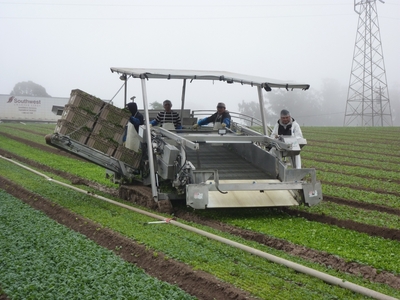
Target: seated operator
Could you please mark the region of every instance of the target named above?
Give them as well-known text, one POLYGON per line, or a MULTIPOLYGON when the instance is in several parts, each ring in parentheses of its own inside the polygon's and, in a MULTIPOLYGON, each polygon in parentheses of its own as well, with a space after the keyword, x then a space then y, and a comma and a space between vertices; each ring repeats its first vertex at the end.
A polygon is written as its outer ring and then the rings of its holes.
POLYGON ((157 115, 155 119, 150 122, 151 125, 154 126, 161 124, 161 125, 170 123, 174 125, 175 129, 182 129, 181 120, 179 114, 171 109, 172 108, 172 104, 170 100, 165 100, 163 103, 164 111, 160 111, 157 115))
POLYGON ((219 124, 222 128, 228 127, 229 129, 231 121, 231 117, 229 113, 230 112, 226 110, 226 107, 224 103, 221 102, 217 104, 217 112, 207 118, 201 119, 196 123, 198 124, 194 124, 193 127, 195 129, 202 125, 206 125, 212 122, 214 123, 214 126, 219 124))

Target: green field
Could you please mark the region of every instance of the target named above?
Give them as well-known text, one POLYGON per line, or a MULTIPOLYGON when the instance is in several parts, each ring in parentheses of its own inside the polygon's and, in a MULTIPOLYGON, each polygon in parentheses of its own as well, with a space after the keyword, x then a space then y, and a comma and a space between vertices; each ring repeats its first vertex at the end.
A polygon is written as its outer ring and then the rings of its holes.
MULTIPOLYGON (((146 245, 152 249, 191 266, 195 270, 203 270, 262 299, 356 299, 365 297, 334 286, 328 285, 317 279, 298 273, 229 247, 171 226, 149 227, 141 226, 148 218, 104 203, 91 197, 57 186, 4 160, 0 160, 0 175, 7 178, 44 197, 104 226, 146 245)), ((290 208, 292 212, 305 212, 338 220, 350 220, 362 225, 387 229, 400 230, 400 215, 380 208, 400 210, 400 177, 398 169, 400 158, 400 128, 379 128, 303 127, 303 133, 308 142, 301 152, 303 168, 317 168, 317 179, 321 181, 325 199, 318 206, 290 208), (358 203, 358 207, 347 205, 346 201, 358 203), (329 199, 341 199, 337 204, 329 199)), ((400 241, 370 235, 357 231, 299 217, 276 210, 253 209, 249 210, 236 210, 202 211, 198 213, 231 225, 312 249, 337 256, 347 262, 355 262, 375 269, 379 272, 388 272, 396 275, 400 274, 398 259, 400 255, 400 241)), ((0 148, 50 167, 79 176, 110 187, 113 185, 105 179, 103 168, 27 146, 21 141, 9 137, 13 136, 43 144, 45 135, 54 129, 54 124, 35 124, 28 127, 21 124, 1 123, 0 128, 0 148)), ((400 290, 339 271, 263 245, 203 226, 191 224, 204 230, 222 235, 261 250, 311 267, 346 280, 395 297, 400 297, 400 290)), ((4 281, 0 280, 0 287, 11 296, 10 290, 4 281)), ((66 180, 49 172, 49 176, 61 181, 66 180)))

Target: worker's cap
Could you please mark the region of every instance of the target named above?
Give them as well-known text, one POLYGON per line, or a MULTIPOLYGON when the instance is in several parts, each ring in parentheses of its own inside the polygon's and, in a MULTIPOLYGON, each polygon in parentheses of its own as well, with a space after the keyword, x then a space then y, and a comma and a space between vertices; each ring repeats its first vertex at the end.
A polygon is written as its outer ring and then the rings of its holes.
POLYGON ((137 96, 133 96, 130 98, 133 102, 134 100, 136 97, 137 96))
POLYGON ((290 112, 288 110, 284 109, 282 110, 281 111, 280 115, 283 116, 290 116, 290 112))
POLYGON ((217 104, 217 108, 226 108, 225 104, 221 102, 217 104))

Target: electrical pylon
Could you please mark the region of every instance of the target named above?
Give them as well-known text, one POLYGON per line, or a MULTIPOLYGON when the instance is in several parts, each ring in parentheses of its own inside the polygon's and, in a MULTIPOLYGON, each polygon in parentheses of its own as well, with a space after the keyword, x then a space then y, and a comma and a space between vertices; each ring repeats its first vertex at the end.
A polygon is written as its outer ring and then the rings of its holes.
POLYGON ((346 107, 344 119, 344 126, 354 125, 361 126, 392 126, 392 118, 389 97, 383 54, 377 11, 376 0, 354 0, 354 11, 359 14, 358 26, 357 31, 350 77, 346 107))

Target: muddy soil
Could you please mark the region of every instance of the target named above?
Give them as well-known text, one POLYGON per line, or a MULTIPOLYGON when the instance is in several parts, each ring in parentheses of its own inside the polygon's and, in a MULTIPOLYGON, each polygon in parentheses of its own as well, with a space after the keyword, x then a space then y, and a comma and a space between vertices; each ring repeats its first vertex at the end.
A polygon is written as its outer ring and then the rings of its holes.
MULTIPOLYGON (((238 228, 213 220, 201 217, 185 210, 175 209, 174 215, 179 218, 199 223, 240 236, 249 240, 253 240, 273 248, 281 250, 295 256, 301 257, 307 260, 319 263, 340 271, 358 275, 372 281, 386 284, 400 290, 400 277, 387 272, 382 272, 370 267, 353 262, 347 262, 333 255, 293 244, 287 241, 278 239, 238 228)), ((31 205, 40 205, 36 209, 43 210, 52 218, 76 231, 85 230, 83 233, 100 245, 115 251, 115 245, 126 245, 121 249, 131 249, 126 258, 121 251, 117 252, 122 256, 144 269, 153 270, 154 274, 149 274, 163 280, 168 281, 160 277, 164 271, 165 260, 159 261, 153 257, 152 250, 150 254, 132 241, 111 231, 104 230, 96 231, 97 227, 81 217, 73 214, 60 207, 52 207, 46 199, 32 203, 32 195, 21 186, 14 185, 5 178, 0 178, 0 188, 5 189, 13 185, 13 188, 8 192, 31 205), (137 261, 129 254, 133 251, 139 251, 141 260, 137 261), (75 220, 78 216, 80 221, 78 227, 75 220), (67 219, 69 215, 72 220, 70 225, 67 219), (84 222, 88 222, 85 226, 81 226, 84 222), (145 254, 149 255, 147 259, 145 254)), ((223 293, 224 299, 239 299, 249 296, 231 286, 222 287, 219 281, 214 282, 214 277, 208 278, 206 274, 188 269, 184 271, 179 270, 174 276, 174 280, 181 288, 202 299, 208 299, 205 295, 212 285, 216 285, 217 291, 212 292, 213 297, 218 293, 223 293), (205 290, 197 291, 199 284, 196 280, 205 283, 205 290), (196 291, 192 291, 186 287, 187 283, 195 285, 196 291), (177 278, 180 274, 184 274, 181 284, 177 278), (202 279, 194 278, 200 274, 202 279)), ((387 229, 334 218, 286 209, 287 213, 301 216, 313 221, 317 221, 355 230, 372 235, 395 239, 399 239, 399 231, 391 231, 387 229)), ((57 174, 69 179, 74 183, 84 184, 115 196, 119 192, 115 189, 109 189, 65 172, 61 172, 0 149, 0 155, 19 161, 31 166, 57 174)), ((363 209, 383 210, 388 208, 370 204, 364 204, 354 201, 336 198, 328 199, 328 200, 345 205, 356 206, 363 209)), ((33 147, 60 155, 72 156, 58 149, 35 143, 9 135, 7 137, 20 141, 33 147)), ((142 186, 137 186, 136 202, 146 203, 146 198, 151 197, 150 189, 142 186)), ((394 214, 399 214, 399 210, 390 210, 394 214)), ((179 267, 173 266, 174 271, 179 267)), ((168 264, 173 262, 169 259, 168 264)))

